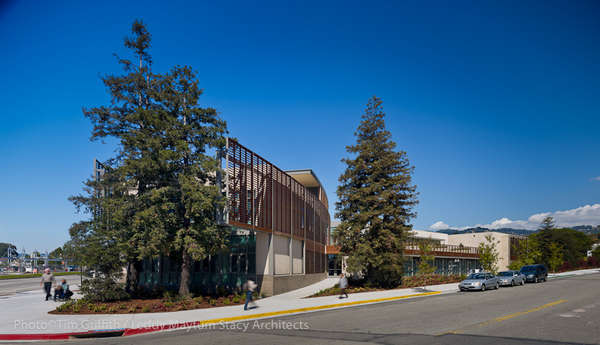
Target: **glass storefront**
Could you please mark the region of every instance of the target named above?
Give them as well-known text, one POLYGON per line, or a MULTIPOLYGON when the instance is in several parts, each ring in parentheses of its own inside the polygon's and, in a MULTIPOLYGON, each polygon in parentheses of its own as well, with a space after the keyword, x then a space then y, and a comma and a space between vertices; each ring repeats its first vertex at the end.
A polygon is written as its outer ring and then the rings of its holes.
MULTIPOLYGON (((220 289, 228 291, 240 290, 244 282, 248 279, 256 280, 256 236, 254 231, 236 228, 232 228, 227 250, 221 252, 216 255, 211 255, 201 261, 194 262, 192 274, 191 290, 206 293, 212 293, 220 289)), ((177 289, 179 285, 180 273, 180 267, 178 258, 162 257, 150 258, 143 260, 143 269, 140 275, 140 285, 147 289, 161 288, 172 289, 177 289)))
MULTIPOLYGON (((475 259, 455 258, 435 258, 434 265, 436 268, 435 274, 446 275, 455 275, 468 274, 471 270, 480 268, 479 260, 475 259)), ((418 266, 420 261, 420 257, 407 257, 404 266, 404 275, 411 276, 418 274, 418 266)))

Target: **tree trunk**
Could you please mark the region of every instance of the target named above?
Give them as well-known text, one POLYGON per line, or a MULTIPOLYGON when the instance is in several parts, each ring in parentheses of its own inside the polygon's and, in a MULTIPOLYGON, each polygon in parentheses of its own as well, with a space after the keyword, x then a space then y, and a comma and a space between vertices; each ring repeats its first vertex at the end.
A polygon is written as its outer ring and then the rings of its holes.
POLYGON ((127 269, 126 286, 126 291, 133 296, 137 293, 138 289, 139 281, 139 274, 141 270, 141 261, 137 260, 129 261, 127 269))
POLYGON ((181 275, 180 279, 179 294, 181 296, 186 296, 190 294, 191 272, 192 260, 190 255, 186 252, 184 247, 182 256, 181 275))

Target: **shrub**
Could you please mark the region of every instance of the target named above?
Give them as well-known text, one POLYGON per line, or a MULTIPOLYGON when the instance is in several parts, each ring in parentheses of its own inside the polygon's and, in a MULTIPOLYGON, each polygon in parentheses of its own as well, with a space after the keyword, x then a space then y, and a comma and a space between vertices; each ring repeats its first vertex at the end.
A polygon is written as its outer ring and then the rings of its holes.
POLYGON ((163 294, 163 299, 169 302, 175 302, 179 300, 179 298, 177 294, 173 291, 165 291, 163 294))
POLYGON ((112 279, 108 278, 94 278, 90 279, 84 280, 81 287, 81 291, 85 300, 92 302, 106 302, 124 300, 130 299, 130 295, 125 290, 124 284, 118 283, 112 279))
POLYGON ((212 299, 212 297, 209 301, 209 304, 213 306, 215 306, 217 304, 217 300, 216 299, 212 299))
POLYGON ((224 298, 223 300, 223 304, 226 305, 230 305, 231 303, 230 299, 228 298, 224 298))
POLYGON ((236 295, 232 298, 232 302, 236 304, 240 302, 240 299, 238 295, 236 295))
POLYGON ((72 306, 71 307, 70 309, 75 313, 79 313, 81 308, 81 303, 74 303, 70 305, 72 306))
POLYGON ((56 309, 56 311, 60 312, 64 312, 68 311, 72 309, 74 303, 72 302, 67 302, 63 304, 58 306, 56 309))
POLYGON ((202 296, 199 296, 192 299, 198 304, 201 304, 203 301, 204 300, 202 296))
POLYGON ((151 311, 151 310, 150 306, 147 305, 143 307, 142 310, 143 313, 147 313, 151 311))

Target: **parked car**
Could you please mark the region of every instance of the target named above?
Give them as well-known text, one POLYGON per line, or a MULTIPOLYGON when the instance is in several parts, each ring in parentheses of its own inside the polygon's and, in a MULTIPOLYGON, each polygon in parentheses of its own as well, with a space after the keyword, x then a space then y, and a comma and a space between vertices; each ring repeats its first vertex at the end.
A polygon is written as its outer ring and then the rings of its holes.
POLYGON ((520 271, 526 278, 526 282, 533 282, 537 283, 543 281, 547 281, 548 271, 546 266, 541 264, 537 264, 533 265, 523 266, 520 271))
POLYGON ((487 272, 480 273, 473 273, 469 275, 466 279, 459 284, 459 288, 461 291, 474 290, 479 290, 484 291, 491 288, 498 289, 500 285, 499 279, 491 273, 487 272))
POLYGON ((501 286, 507 286, 524 285, 526 280, 526 277, 519 271, 509 270, 511 271, 505 271, 499 272, 497 276, 498 276, 500 283, 501 286))

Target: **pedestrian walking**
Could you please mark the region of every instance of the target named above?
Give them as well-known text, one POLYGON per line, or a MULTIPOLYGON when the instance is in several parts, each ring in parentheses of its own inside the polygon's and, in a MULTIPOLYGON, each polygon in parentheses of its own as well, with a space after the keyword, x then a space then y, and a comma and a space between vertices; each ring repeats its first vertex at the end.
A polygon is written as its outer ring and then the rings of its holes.
POLYGON ((346 290, 348 286, 348 281, 345 275, 342 273, 341 275, 340 273, 339 286, 341 290, 341 293, 339 297, 340 299, 344 297, 341 296, 345 296, 345 298, 348 298, 348 294, 347 294, 346 290))
POLYGON ((249 303, 250 304, 252 308, 256 308, 256 306, 254 302, 252 302, 252 296, 257 287, 257 284, 253 281, 249 279, 246 283, 245 285, 246 293, 246 299, 245 303, 244 310, 248 310, 249 303))
POLYGON ((41 277, 40 286, 43 286, 44 290, 46 293, 45 301, 46 300, 47 302, 49 298, 52 297, 51 293, 51 289, 55 279, 49 268, 46 268, 43 273, 41 277))

